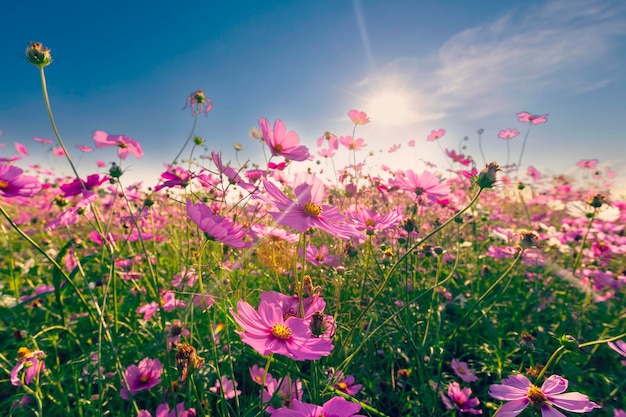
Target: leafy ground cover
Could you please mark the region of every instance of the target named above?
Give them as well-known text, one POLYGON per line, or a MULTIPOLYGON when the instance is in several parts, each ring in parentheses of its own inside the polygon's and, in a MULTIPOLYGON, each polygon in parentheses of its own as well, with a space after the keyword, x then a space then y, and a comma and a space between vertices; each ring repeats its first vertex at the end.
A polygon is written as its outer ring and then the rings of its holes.
MULTIPOLYGON (((281 122, 262 119, 251 133, 268 155, 262 167, 225 161, 218 150, 205 150, 203 139, 192 133, 153 189, 125 183, 124 160, 143 157, 142 143, 126 136, 94 131, 94 148, 116 147, 119 161, 79 177, 53 119, 44 81, 44 100, 57 136, 52 144, 77 175, 59 178, 41 166, 24 173, 11 156, 0 161, 0 291, 0 379, 0 409, 12 416, 263 416, 424 416, 478 414, 560 416, 560 411, 615 416, 625 416, 626 346, 626 257, 626 201, 608 192, 612 171, 596 169, 597 160, 580 161, 581 180, 546 176, 531 167, 521 170, 523 154, 515 164, 479 163, 461 149, 445 150, 451 166, 420 171, 385 168, 373 173, 367 163, 366 140, 356 136, 359 126, 370 122, 365 112, 350 110, 352 135, 337 136, 329 132, 319 137, 317 155, 281 122), (352 164, 333 170, 329 180, 309 160, 319 157, 331 162, 339 152, 350 153, 352 164)), ((33 42, 26 57, 43 72, 51 60, 49 49, 33 42)), ((195 121, 213 105, 201 90, 187 97, 195 121)), ((547 121, 547 116, 521 112, 516 117, 528 130, 547 121)), ((499 134, 510 141, 520 133, 510 127, 499 134)), ((438 141, 446 131, 434 129, 426 141, 438 141)), ((25 155, 25 145, 15 144, 16 153, 25 155)))

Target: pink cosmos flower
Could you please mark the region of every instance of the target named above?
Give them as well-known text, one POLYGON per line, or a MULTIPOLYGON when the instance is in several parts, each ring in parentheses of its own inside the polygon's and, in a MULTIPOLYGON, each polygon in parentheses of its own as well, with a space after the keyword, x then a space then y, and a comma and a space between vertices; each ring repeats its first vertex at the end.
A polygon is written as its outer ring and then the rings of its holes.
POLYGON ((29 154, 25 145, 21 144, 22 143, 15 142, 14 144, 17 152, 18 153, 25 156, 29 155, 29 154))
POLYGON ((212 238, 221 242, 228 246, 239 249, 246 248, 252 245, 252 241, 244 241, 246 234, 245 229, 232 223, 231 221, 214 213, 209 207, 202 203, 193 204, 188 198, 186 205, 186 211, 191 220, 198 225, 198 227, 212 238))
POLYGON ((355 110, 354 109, 349 111, 348 115, 353 122, 357 125, 361 125, 366 124, 370 121, 369 118, 366 113, 361 111, 355 110))
MULTIPOLYGON (((161 362, 157 359, 145 358, 139 362, 139 365, 130 365, 125 371, 125 375, 131 395, 133 395, 137 392, 143 390, 148 390, 161 383, 161 379, 160 379, 163 369, 161 362)), ((129 397, 129 392, 123 381, 120 393, 120 398, 127 400, 129 397)))
POLYGON ((188 186, 190 182, 191 178, 190 172, 186 169, 182 167, 178 166, 173 166, 166 164, 165 166, 167 170, 162 173, 160 177, 160 183, 154 187, 154 191, 157 192, 164 188, 168 188, 179 187, 184 188, 188 186))
POLYGON ((316 143, 318 147, 322 147, 324 141, 328 141, 328 148, 332 150, 337 150, 338 148, 338 140, 337 136, 329 132, 325 132, 325 134, 318 138, 316 143))
POLYGON ((76 202, 74 206, 66 210, 45 225, 44 230, 52 230, 60 226, 66 226, 77 223, 83 214, 89 215, 90 211, 90 204, 96 201, 98 195, 91 191, 85 190, 82 193, 82 199, 76 202))
POLYGON ((450 187, 443 182, 440 182, 439 178, 427 171, 424 171, 420 176, 410 169, 405 172, 405 176, 397 175, 395 180, 392 181, 394 185, 397 185, 406 191, 413 192, 416 199, 420 200, 424 196, 432 202, 437 202, 445 198, 450 192, 450 187))
POLYGON ((282 156, 287 159, 295 161, 304 161, 309 159, 310 155, 306 146, 300 145, 300 140, 296 132, 292 131, 287 132, 285 124, 279 118, 275 121, 273 130, 270 129, 269 122, 265 117, 258 120, 261 129, 264 141, 268 146, 273 156, 282 156))
POLYGON ((54 143, 54 141, 50 139, 45 138, 33 137, 33 141, 34 140, 37 142, 44 144, 49 144, 54 143))
POLYGON ((10 381, 13 386, 21 386, 21 381, 18 374, 23 369, 25 369, 24 374, 24 382, 27 386, 32 382, 34 378, 42 373, 45 369, 45 364, 43 360, 45 356, 44 352, 40 350, 31 351, 30 349, 24 347, 18 348, 18 362, 12 370, 10 374, 10 381))
POLYGON ((464 154, 457 154, 455 150, 448 150, 446 147, 445 151, 446 155, 450 158, 451 158, 453 162, 457 162, 461 164, 462 165, 467 166, 471 164, 471 158, 466 158, 464 154))
POLYGON ((393 153, 400 149, 401 145, 402 144, 394 144, 388 149, 388 153, 393 153))
POLYGON ((482 410, 475 409, 480 403, 479 398, 470 398, 472 391, 470 388, 465 388, 461 389, 458 382, 453 382, 448 385, 448 396, 444 395, 440 390, 440 395, 443 402, 447 409, 458 409, 461 413, 482 414, 482 410))
POLYGON ((262 200, 278 208, 281 212, 268 212, 278 223, 292 227, 299 232, 304 232, 310 228, 318 228, 338 237, 347 239, 355 235, 355 230, 345 224, 345 218, 336 207, 321 204, 326 195, 326 188, 321 180, 311 174, 297 174, 294 180, 294 189, 295 201, 286 196, 277 186, 270 182, 264 181, 265 190, 269 197, 259 196, 262 200))
POLYGON ((437 140, 445 135, 446 131, 446 130, 442 128, 438 130, 432 130, 430 134, 428 135, 427 140, 428 141, 433 141, 437 140))
POLYGON ((191 109, 191 113, 195 116, 202 112, 204 113, 205 117, 207 116, 209 111, 212 109, 212 103, 211 99, 205 96, 203 90, 197 90, 192 93, 186 98, 185 106, 183 110, 188 107, 191 109))
MULTIPOLYGON (((155 417, 196 417, 196 412, 194 408, 185 409, 184 403, 182 402, 177 404, 176 408, 175 408, 170 411, 168 403, 163 403, 158 406, 156 412, 155 417)), ((139 411, 136 417, 152 417, 151 413, 144 409, 139 411)))
POLYGON ((300 401, 302 400, 303 392, 302 383, 300 379, 293 380, 288 376, 278 379, 272 377, 268 374, 263 392, 263 403, 269 403, 266 409, 267 412, 272 413, 277 409, 281 407, 290 408, 294 400, 300 401))
MULTIPOLYGON (((283 314, 285 320, 290 317, 298 316, 299 301, 298 296, 294 295, 290 296, 274 291, 266 291, 261 294, 260 299, 261 300, 273 305, 279 306, 283 314)), ((308 297, 303 298, 304 320, 308 323, 315 312, 324 310, 326 305, 325 300, 316 293, 314 294, 306 294, 308 297)))
POLYGON ((93 191, 97 187, 109 180, 107 176, 100 177, 100 174, 93 174, 88 176, 86 180, 80 181, 78 179, 74 179, 72 182, 60 185, 60 188, 63 193, 64 197, 68 197, 77 195, 81 193, 86 190, 93 191))
POLYGON ((222 375, 221 379, 216 381, 215 385, 208 389, 214 393, 219 393, 226 399, 231 399, 242 394, 242 390, 236 390, 238 383, 229 379, 224 375, 222 375))
POLYGON ((86 153, 88 153, 93 152, 93 148, 89 147, 90 146, 80 145, 76 145, 75 147, 80 150, 86 153))
MULTIPOLYGON (((326 245, 322 245, 319 249, 314 245, 311 244, 307 245, 305 256, 307 261, 309 261, 312 265, 317 266, 328 265, 334 267, 339 265, 338 261, 339 257, 338 256, 330 255, 328 247, 326 245)), ((300 249, 299 256, 302 256, 300 249)))
POLYGON ((231 314, 242 329, 242 331, 236 331, 241 337, 244 342, 263 355, 274 353, 286 356, 297 361, 308 360, 316 360, 323 356, 328 356, 333 348, 330 339, 314 337, 304 319, 292 316, 285 320, 280 306, 261 301, 258 310, 254 310, 250 304, 241 300, 237 304, 237 313, 230 309, 231 314))
POLYGON ((354 396, 359 392, 362 387, 362 384, 355 384, 355 377, 352 375, 345 376, 343 372, 338 371, 331 375, 331 381, 333 381, 333 387, 339 391, 349 395, 354 396))
POLYGON ((318 155, 325 158, 331 157, 331 158, 335 156, 336 152, 336 150, 334 150, 331 148, 325 148, 319 151, 318 150, 318 155))
POLYGON ((507 128, 507 129, 499 131, 498 136, 502 139, 510 139, 514 138, 519 135, 519 131, 516 129, 507 128))
POLYGON ((597 159, 587 159, 589 160, 583 159, 576 164, 578 167, 591 169, 595 169, 597 165, 598 161, 597 159))
POLYGON ((614 410, 614 417, 626 417, 626 412, 625 410, 615 409, 614 410))
POLYGON ((545 123, 547 122, 547 118, 548 114, 538 115, 531 115, 530 113, 526 112, 521 112, 516 114, 516 117, 517 115, 519 121, 523 123, 529 123, 533 125, 545 123))
POLYGON ((129 153, 132 153, 137 159, 142 158, 143 152, 141 145, 135 140, 127 136, 121 135, 112 135, 100 130, 95 130, 93 136, 93 138, 96 148, 100 149, 109 146, 118 146, 117 154, 120 159, 125 160, 129 153))
POLYGON ((466 362, 460 361, 456 359, 452 359, 451 366, 455 374, 465 382, 469 383, 477 381, 477 378, 474 370, 469 369, 466 362))
POLYGON ((359 138, 355 140, 352 136, 340 136, 339 138, 339 142, 348 149, 356 151, 365 148, 367 145, 363 142, 365 142, 363 138, 359 138))
POLYGON ((532 178, 535 180, 539 180, 541 178, 541 174, 537 169, 532 166, 529 166, 527 170, 527 174, 532 178))
POLYGON ((567 411, 580 413, 589 412, 596 408, 601 408, 599 405, 589 400, 587 396, 576 392, 564 393, 568 386, 568 381, 561 376, 553 375, 546 379, 540 388, 534 385, 523 375, 517 374, 502 380, 502 384, 492 384, 488 392, 492 397, 509 402, 501 406, 497 414, 500 417, 513 417, 518 415, 529 405, 541 408, 542 417, 563 417, 564 415, 551 407, 556 406, 567 411))
POLYGON ((292 404, 293 409, 281 408, 275 411, 270 415, 273 417, 315 417, 319 416, 338 417, 366 417, 356 413, 362 408, 359 404, 348 401, 342 397, 335 397, 320 406, 301 402, 295 399, 292 404))
POLYGON ((0 196, 9 197, 21 196, 22 197, 30 197, 39 192, 42 186, 41 185, 36 177, 22 175, 23 171, 21 168, 6 164, 0 164, 0 196))
POLYGON ((372 235, 378 232, 394 228, 402 222, 403 216, 397 207, 383 216, 367 208, 355 209, 357 208, 351 208, 346 214, 348 219, 355 223, 355 229, 359 231, 364 232, 368 235, 372 235))
POLYGON ((53 147, 52 149, 52 153, 56 156, 65 156, 66 154, 63 148, 61 147, 53 147))
MULTIPOLYGON (((608 342, 608 346, 615 351, 621 355, 626 357, 626 343, 622 340, 620 340, 616 342, 608 342)), ((622 365, 626 366, 626 361, 621 361, 622 365)))
POLYGON ((407 146, 412 147, 416 146, 415 145, 415 140, 410 140, 407 145, 407 146))

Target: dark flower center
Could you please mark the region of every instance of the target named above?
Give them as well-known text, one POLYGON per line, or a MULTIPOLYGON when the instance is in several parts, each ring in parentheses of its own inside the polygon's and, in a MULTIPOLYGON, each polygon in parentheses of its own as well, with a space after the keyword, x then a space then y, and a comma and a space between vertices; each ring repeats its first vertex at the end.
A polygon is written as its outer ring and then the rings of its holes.
POLYGON ((546 403, 547 399, 545 395, 541 390, 541 389, 533 385, 531 385, 527 392, 527 397, 533 406, 536 405, 542 405, 546 403))

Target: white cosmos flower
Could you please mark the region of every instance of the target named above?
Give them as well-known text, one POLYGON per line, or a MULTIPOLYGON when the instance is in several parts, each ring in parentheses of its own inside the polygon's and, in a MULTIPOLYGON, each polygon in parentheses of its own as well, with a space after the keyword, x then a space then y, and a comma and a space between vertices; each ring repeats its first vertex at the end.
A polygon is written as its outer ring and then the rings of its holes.
MULTIPOLYGON (((566 203, 566 210, 567 214, 573 217, 585 217, 589 218, 593 214, 595 209, 585 202, 579 201, 575 201, 566 203)), ((620 210, 615 207, 604 204, 598 209, 595 218, 605 221, 610 222, 617 220, 620 216, 620 210)))

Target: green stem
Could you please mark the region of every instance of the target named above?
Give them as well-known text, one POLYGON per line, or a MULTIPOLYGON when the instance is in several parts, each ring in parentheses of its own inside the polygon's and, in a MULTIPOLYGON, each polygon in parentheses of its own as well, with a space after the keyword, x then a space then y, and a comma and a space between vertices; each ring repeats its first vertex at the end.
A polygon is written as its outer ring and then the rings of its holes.
POLYGON ((450 336, 448 340, 452 340, 457 333, 461 326, 461 325, 473 310, 490 294, 515 267, 522 257, 524 250, 520 249, 516 256, 514 260, 511 264, 504 272, 487 290, 466 312, 463 317, 459 320, 455 329, 450 336))

